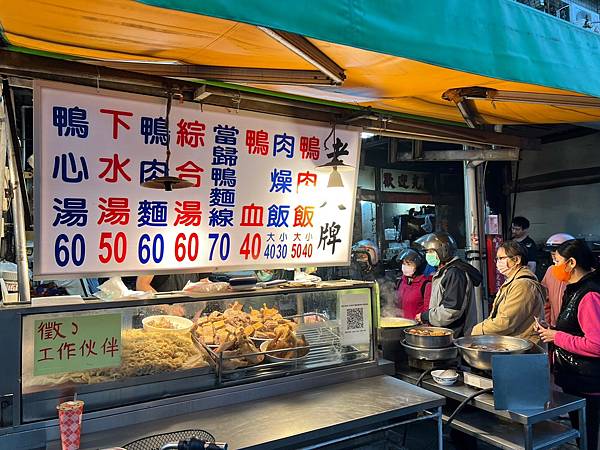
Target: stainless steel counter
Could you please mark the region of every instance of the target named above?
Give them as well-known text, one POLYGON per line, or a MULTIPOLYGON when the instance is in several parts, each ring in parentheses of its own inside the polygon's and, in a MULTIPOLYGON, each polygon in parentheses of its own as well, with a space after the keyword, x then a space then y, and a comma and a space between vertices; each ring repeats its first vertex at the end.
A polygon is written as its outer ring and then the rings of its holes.
MULTIPOLYGON (((553 420, 569 412, 575 411, 579 413, 580 423, 584 424, 583 411, 585 399, 552 390, 551 401, 543 408, 524 410, 495 410, 493 394, 483 394, 470 401, 471 408, 460 412, 451 426, 480 440, 502 449, 513 450, 549 449, 555 448, 561 444, 573 441, 581 435, 578 430, 553 420)), ((422 381, 423 388, 442 395, 447 398, 461 402, 478 390, 459 381, 454 385, 444 386, 435 383, 429 376, 422 381)), ((397 368, 396 376, 404 381, 415 384, 422 372, 408 367, 397 368)), ((586 445, 583 438, 580 448, 585 449, 586 445)), ((444 420, 449 417, 445 415, 444 420)))
MULTIPOLYGON (((81 450, 88 450, 118 446, 148 435, 184 429, 203 429, 214 435, 217 440, 228 442, 231 449, 290 449, 315 439, 325 440, 333 436, 379 425, 417 412, 441 407, 445 400, 439 395, 386 375, 372 377, 321 387, 249 402, 244 402, 234 405, 197 412, 192 412, 184 415, 94 434, 86 434, 84 425, 81 450)), ((47 450, 60 450, 60 443, 55 441, 48 444, 47 450)))

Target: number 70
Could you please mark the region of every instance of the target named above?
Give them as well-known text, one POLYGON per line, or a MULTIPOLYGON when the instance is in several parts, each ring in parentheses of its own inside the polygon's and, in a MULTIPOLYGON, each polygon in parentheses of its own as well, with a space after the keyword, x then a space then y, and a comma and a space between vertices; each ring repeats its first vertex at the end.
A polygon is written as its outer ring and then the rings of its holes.
POLYGON ((224 233, 221 235, 217 233, 209 233, 208 237, 212 242, 212 243, 209 255, 209 260, 212 261, 214 256, 214 252, 218 241, 219 243, 219 255, 221 260, 226 260, 230 253, 230 236, 228 233, 224 233))

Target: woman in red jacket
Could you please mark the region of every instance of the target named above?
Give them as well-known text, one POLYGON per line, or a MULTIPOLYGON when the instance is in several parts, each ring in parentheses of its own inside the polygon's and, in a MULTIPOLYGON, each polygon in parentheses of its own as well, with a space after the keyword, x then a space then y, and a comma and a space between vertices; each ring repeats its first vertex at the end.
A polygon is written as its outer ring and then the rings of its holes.
POLYGON ((402 275, 397 284, 397 301, 396 305, 399 310, 399 316, 411 319, 415 319, 416 315, 428 310, 431 293, 431 277, 423 274, 427 264, 422 254, 412 249, 408 249, 400 254, 399 258, 402 263, 402 275))

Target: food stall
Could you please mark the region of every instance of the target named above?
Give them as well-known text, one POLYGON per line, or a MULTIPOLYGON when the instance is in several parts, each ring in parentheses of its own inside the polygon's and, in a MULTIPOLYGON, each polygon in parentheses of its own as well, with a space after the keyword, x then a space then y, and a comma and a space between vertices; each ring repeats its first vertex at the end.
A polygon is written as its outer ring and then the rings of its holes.
POLYGON ((75 399, 83 406, 81 448, 132 447, 127 444, 157 432, 190 429, 207 432, 236 448, 291 448, 309 443, 317 447, 359 439, 385 439, 385 432, 414 420, 438 421, 437 445, 441 447, 441 397, 393 378, 392 365, 377 358, 376 332, 378 313, 376 284, 352 281, 321 282, 309 276, 276 286, 199 281, 177 292, 145 293, 121 289, 117 276, 179 274, 349 264, 359 151, 359 129, 203 106, 197 103, 175 101, 172 90, 161 98, 48 82, 36 82, 35 224, 34 276, 40 280, 111 276, 94 298, 64 297, 36 299, 0 306, 0 325, 8 339, 0 350, 4 368, 0 376, 0 448, 59 448, 61 435, 56 405, 75 399), (268 431, 241 433, 227 424, 235 416, 246 426, 260 415, 268 431), (280 419, 286 414, 310 416, 291 425, 280 419), (325 401, 332 411, 325 420, 314 413, 325 401))
POLYGON ((4 387, 0 441, 2 448, 52 448, 59 437, 56 415, 56 405, 75 396, 85 403, 82 448, 103 448, 121 446, 162 429, 200 428, 238 448, 292 448, 302 442, 351 439, 359 427, 366 436, 381 427, 395 428, 418 411, 430 411, 426 418, 440 421, 439 410, 444 399, 383 374, 391 368, 377 359, 373 327, 375 290, 371 283, 339 282, 316 288, 293 287, 189 296, 165 293, 153 299, 104 302, 95 299, 78 304, 41 306, 10 306, 0 309, 0 325, 13 344, 1 347, 3 366, 0 383, 4 387), (327 418, 301 418, 293 427, 279 420, 282 414, 311 415, 311 408, 318 408, 325 398, 342 408, 327 418), (269 419, 268 432, 233 432, 225 426, 235 411, 247 423, 269 419), (193 321, 158 313, 166 305, 178 305, 197 318, 193 321), (354 409, 347 406, 358 394, 371 399, 354 409), (280 327, 272 341, 264 340, 273 333, 273 320, 280 327), (281 346, 272 348, 264 343, 273 342, 282 337, 281 346), (282 338, 292 330, 297 340, 282 338))

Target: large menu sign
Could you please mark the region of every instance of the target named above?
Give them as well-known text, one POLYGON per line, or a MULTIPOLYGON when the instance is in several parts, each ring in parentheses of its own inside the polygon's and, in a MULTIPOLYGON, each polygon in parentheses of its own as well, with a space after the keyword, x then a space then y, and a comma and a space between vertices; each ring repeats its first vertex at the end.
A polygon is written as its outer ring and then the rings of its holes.
POLYGON ((165 99, 40 81, 35 87, 35 151, 36 232, 34 272, 37 278, 70 278, 82 275, 160 273, 334 265, 349 264, 359 153, 359 130, 271 116, 204 107, 196 103, 173 102, 167 127, 165 99), (142 187, 142 183, 164 176, 177 177, 190 183, 191 187, 170 192, 142 187), (334 173, 336 187, 328 187, 331 172, 317 167, 337 157, 353 170, 334 173), (169 139, 171 160, 166 164, 166 146, 169 139))

